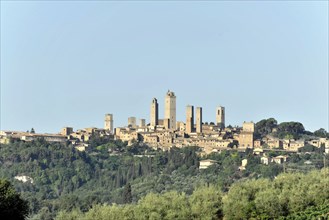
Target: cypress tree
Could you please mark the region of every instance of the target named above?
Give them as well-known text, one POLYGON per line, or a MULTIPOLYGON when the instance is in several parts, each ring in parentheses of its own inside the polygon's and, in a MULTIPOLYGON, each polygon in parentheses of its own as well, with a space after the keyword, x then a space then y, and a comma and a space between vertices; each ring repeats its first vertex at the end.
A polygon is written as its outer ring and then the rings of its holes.
POLYGON ((129 183, 128 182, 125 186, 123 194, 123 201, 126 205, 128 203, 132 203, 132 199, 131 184, 129 183))

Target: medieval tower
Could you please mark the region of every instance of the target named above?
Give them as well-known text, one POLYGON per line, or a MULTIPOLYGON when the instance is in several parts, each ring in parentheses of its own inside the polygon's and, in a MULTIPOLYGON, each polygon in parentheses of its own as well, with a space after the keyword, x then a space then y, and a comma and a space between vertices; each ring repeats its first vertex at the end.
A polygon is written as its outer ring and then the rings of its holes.
POLYGON ((165 98, 165 112, 164 119, 169 119, 169 129, 175 130, 176 128, 176 97, 173 91, 168 90, 168 91, 165 98))
POLYGON ((136 117, 132 117, 134 116, 128 118, 128 127, 136 128, 137 124, 136 123, 136 117))
POLYGON ((150 124, 151 126, 155 126, 158 125, 158 103, 156 98, 153 98, 151 105, 150 120, 150 124))
POLYGON ((185 129, 186 133, 191 133, 193 132, 194 124, 194 107, 189 105, 186 108, 186 127, 185 129))
POLYGON ((202 107, 197 107, 196 110, 196 132, 198 133, 202 133, 202 107))
POLYGON ((216 113, 216 125, 223 129, 224 127, 225 129, 225 107, 219 106, 218 108, 217 106, 216 113))
POLYGON ((113 134, 113 114, 106 114, 105 117, 104 124, 104 128, 105 130, 109 130, 111 134, 112 132, 113 134))

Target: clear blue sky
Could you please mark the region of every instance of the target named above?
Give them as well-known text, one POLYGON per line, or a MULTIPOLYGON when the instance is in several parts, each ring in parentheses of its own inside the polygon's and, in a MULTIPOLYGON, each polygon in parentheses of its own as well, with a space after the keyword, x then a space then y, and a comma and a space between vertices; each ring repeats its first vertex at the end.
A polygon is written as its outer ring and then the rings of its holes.
POLYGON ((328 129, 328 1, 264 1, 209 1, 205 2, 185 1, 154 2, 144 1, 101 1, 97 2, 89 1, 50 1, 1 1, 1 130, 27 130, 33 127, 38 132, 57 132, 64 126, 72 126, 76 129, 93 126, 103 127, 104 113, 113 113, 115 126, 126 125, 128 116, 149 119, 150 104, 153 97, 158 99, 161 119, 164 113, 164 97, 167 90, 173 90, 177 97, 177 119, 185 122, 185 108, 188 104, 203 107, 204 121, 215 121, 215 109, 217 105, 226 106, 226 124, 240 125, 245 121, 258 121, 265 118, 273 117, 280 121, 301 121, 307 130, 313 131, 321 127, 328 129))

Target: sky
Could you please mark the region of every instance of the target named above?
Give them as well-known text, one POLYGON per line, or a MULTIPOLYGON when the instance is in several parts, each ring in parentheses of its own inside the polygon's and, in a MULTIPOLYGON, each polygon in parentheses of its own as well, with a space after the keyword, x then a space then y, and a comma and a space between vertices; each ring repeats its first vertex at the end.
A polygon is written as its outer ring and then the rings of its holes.
POLYGON ((245 121, 256 122, 263 119, 273 117, 279 122, 296 121, 303 123, 306 130, 312 131, 322 128, 328 129, 328 1, 137 1, 1 1, 1 130, 29 130, 33 127, 37 133, 58 133, 63 126, 72 126, 74 130, 93 126, 103 127, 105 113, 113 113, 115 127, 127 125, 127 117, 145 118, 149 123, 150 104, 154 96, 158 99, 160 119, 164 114, 164 98, 168 89, 175 92, 177 99, 177 121, 185 121, 185 110, 187 105, 201 106, 203 110, 203 121, 214 122, 216 107, 220 105, 226 108, 226 125, 241 125, 245 121))

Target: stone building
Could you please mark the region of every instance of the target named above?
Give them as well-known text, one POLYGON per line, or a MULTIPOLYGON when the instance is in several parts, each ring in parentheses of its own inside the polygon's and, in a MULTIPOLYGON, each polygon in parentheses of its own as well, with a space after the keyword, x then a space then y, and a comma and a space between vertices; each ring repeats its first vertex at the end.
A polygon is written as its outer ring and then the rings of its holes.
POLYGON ((164 119, 169 119, 169 129, 174 130, 176 129, 176 97, 173 91, 168 90, 165 97, 165 110, 164 119))
POLYGON ((254 147, 257 148, 261 148, 262 144, 262 141, 258 139, 256 140, 254 140, 254 147))
POLYGON ((170 119, 168 118, 164 119, 163 120, 163 125, 166 130, 171 129, 170 126, 170 119))
POLYGON ((202 107, 197 107, 196 110, 196 132, 198 133, 202 133, 202 107))
POLYGON ((128 120, 128 127, 131 127, 136 128, 136 117, 129 117, 128 120))
POLYGON ((238 137, 239 145, 240 148, 253 148, 254 140, 253 133, 254 135, 254 128, 255 126, 253 122, 245 122, 244 121, 242 130, 240 133, 238 137))
POLYGON ((261 159, 261 163, 267 165, 269 164, 270 160, 270 158, 266 156, 262 156, 261 159))
POLYGON ((146 120, 144 119, 140 119, 139 127, 145 127, 146 124, 146 120))
POLYGON ((190 105, 189 104, 186 108, 186 127, 185 129, 186 133, 192 133, 194 128, 194 107, 190 105))
POLYGON ((217 161, 208 159, 204 160, 201 160, 199 164, 199 169, 206 169, 212 165, 217 163, 217 161))
POLYGON ((219 106, 218 108, 217 106, 216 113, 216 125, 220 127, 221 129, 225 128, 225 107, 219 106))
POLYGON ((60 135, 66 136, 71 135, 69 134, 73 133, 73 128, 71 127, 65 127, 63 128, 62 128, 60 133, 62 134, 60 135))
POLYGON ((266 144, 272 149, 273 148, 283 148, 283 142, 281 140, 277 139, 269 139, 271 140, 267 140, 266 144))
POLYGON ((245 122, 244 121, 242 130, 246 132, 254 132, 255 130, 255 124, 252 122, 245 122))
POLYGON ((151 105, 150 120, 150 125, 155 127, 156 126, 158 125, 158 119, 159 121, 158 112, 158 103, 156 98, 153 98, 151 105))
POLYGON ((112 134, 113 134, 114 127, 113 126, 113 114, 106 114, 105 116, 104 125, 104 129, 107 130, 112 134))

